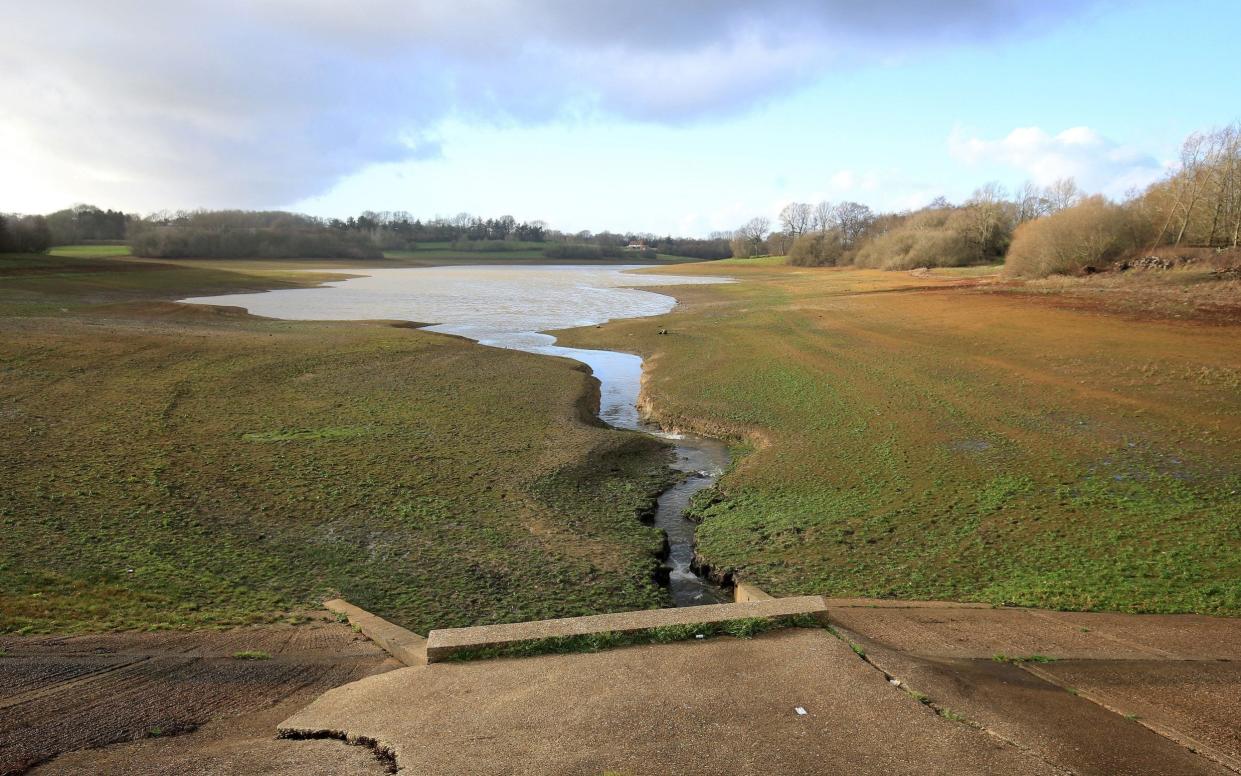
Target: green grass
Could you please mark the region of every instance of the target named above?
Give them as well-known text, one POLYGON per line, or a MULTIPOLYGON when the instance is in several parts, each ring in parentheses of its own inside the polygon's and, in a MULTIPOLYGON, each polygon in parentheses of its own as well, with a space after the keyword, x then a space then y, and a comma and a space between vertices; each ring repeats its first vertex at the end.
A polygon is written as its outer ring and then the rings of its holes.
POLYGON ((121 257, 129 255, 130 250, 128 245, 66 245, 51 248, 48 254, 57 257, 91 258, 100 257, 121 257))
POLYGON ((271 659, 271 655, 265 651, 257 650, 244 650, 233 653, 232 658, 239 660, 248 660, 252 661, 259 660, 267 660, 271 659))
POLYGON ((473 345, 463 340, 380 324, 286 322, 171 304, 167 300, 206 293, 308 285, 320 276, 292 274, 292 262, 161 262, 0 255, 0 529, 0 633, 43 633, 122 629, 214 627, 281 620, 337 595, 414 630, 658 607, 667 595, 653 580, 662 537, 637 518, 667 481, 667 448, 649 437, 582 424, 577 418, 591 383, 571 362, 473 345))
POLYGON ((249 442, 277 442, 340 439, 350 439, 363 436, 371 436, 380 433, 377 429, 365 426, 357 427, 329 427, 314 429, 283 429, 265 432, 251 432, 242 434, 242 439, 249 442))
POLYGON ((771 256, 762 256, 750 258, 746 257, 742 257, 720 260, 714 263, 722 266, 745 267, 759 267, 782 266, 787 265, 788 261, 786 256, 781 256, 773 255, 771 256))
POLYGON ((743 262, 680 266, 668 272, 731 275, 742 283, 676 287, 679 309, 666 316, 559 333, 566 346, 623 348, 655 358, 644 389, 657 418, 670 426, 725 436, 750 451, 717 485, 694 501, 700 552, 713 568, 734 572, 776 595, 806 594, 975 601, 1065 609, 1241 614, 1241 393, 1234 389, 1241 362, 1237 326, 1186 325, 1076 309, 986 285, 960 285, 964 272, 906 273, 785 267, 743 262))

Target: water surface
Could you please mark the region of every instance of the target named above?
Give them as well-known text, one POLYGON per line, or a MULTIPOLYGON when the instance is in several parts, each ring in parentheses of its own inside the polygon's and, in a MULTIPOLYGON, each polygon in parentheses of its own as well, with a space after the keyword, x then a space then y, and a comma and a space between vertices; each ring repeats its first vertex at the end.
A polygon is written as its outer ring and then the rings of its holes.
POLYGON ((673 467, 689 475, 660 496, 654 523, 669 536, 669 588, 677 606, 731 601, 727 592, 696 574, 692 568, 695 524, 683 517, 690 496, 715 482, 728 464, 728 449, 717 440, 687 435, 669 435, 640 420, 637 408, 643 359, 630 353, 561 347, 544 331, 600 324, 613 319, 658 316, 674 309, 675 298, 635 287, 730 282, 719 278, 628 273, 642 266, 523 266, 471 266, 347 270, 361 276, 327 283, 323 287, 192 298, 182 302, 244 307, 254 315, 291 320, 406 320, 432 324, 426 330, 464 336, 485 345, 570 358, 587 364, 601 384, 600 418, 612 426, 660 435, 675 442, 677 459, 673 467))

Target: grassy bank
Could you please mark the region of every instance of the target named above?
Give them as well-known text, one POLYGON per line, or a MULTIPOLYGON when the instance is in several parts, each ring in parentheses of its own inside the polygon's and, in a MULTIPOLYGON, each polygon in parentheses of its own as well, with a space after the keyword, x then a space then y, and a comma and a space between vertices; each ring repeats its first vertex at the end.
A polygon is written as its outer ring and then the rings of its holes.
POLYGON ((189 627, 269 620, 337 594, 415 630, 658 606, 665 593, 650 580, 661 536, 635 519, 663 478, 666 450, 645 437, 592 426, 580 421, 594 383, 572 362, 475 346, 462 340, 386 324, 281 322, 250 317, 240 310, 173 305, 169 300, 190 295, 306 285, 323 276, 288 271, 301 265, 289 262, 165 262, 73 257, 0 256, 0 519, 0 632, 60 632, 141 627, 189 627))
POLYGON ((670 315, 565 333, 566 345, 624 348, 650 357, 646 397, 662 422, 732 437, 748 455, 698 505, 700 554, 716 569, 733 572, 775 594, 811 593, 969 600, 1065 608, 1241 614, 1241 335, 1236 316, 1179 313, 1172 302, 1143 317, 1126 304, 1098 299, 1089 286, 1069 289, 994 283, 950 271, 906 273, 785 267, 762 261, 678 267, 675 271, 727 274, 744 281, 733 285, 671 287, 683 304, 670 315))

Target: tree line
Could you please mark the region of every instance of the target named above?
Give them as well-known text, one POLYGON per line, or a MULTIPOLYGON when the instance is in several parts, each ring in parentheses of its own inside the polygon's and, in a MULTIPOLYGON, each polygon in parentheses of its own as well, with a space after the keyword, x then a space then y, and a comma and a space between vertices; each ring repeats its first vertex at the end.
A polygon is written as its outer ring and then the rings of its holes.
POLYGON ((467 252, 499 253, 545 246, 544 253, 552 258, 652 258, 661 253, 707 260, 732 257, 728 234, 716 234, 704 240, 630 232, 559 232, 540 220, 520 221, 509 215, 486 218, 464 213, 424 220, 403 211, 368 211, 345 219, 317 217, 284 211, 204 210, 160 211, 144 216, 87 205, 78 205, 44 216, 7 216, 0 224, 0 251, 42 252, 55 245, 126 242, 134 255, 155 258, 381 258, 384 251, 410 250, 429 243, 467 252))
POLYGON ((1012 274, 1033 276, 1099 270, 1135 253, 1194 249, 1235 250, 1241 242, 1241 121, 1217 130, 1192 134, 1183 145, 1179 164, 1160 180, 1118 202, 1083 192, 1071 177, 1040 187, 1028 181, 1011 194, 994 182, 981 187, 962 203, 954 204, 940 197, 921 209, 894 213, 876 213, 859 202, 790 203, 781 212, 776 226, 768 218, 753 218, 732 233, 731 247, 736 256, 787 255, 791 264, 810 266, 849 265, 887 269, 1003 263, 1012 274))
POLYGON ((24 216, 12 214, 6 215, 0 213, 0 253, 43 253, 54 243, 45 216, 24 216))

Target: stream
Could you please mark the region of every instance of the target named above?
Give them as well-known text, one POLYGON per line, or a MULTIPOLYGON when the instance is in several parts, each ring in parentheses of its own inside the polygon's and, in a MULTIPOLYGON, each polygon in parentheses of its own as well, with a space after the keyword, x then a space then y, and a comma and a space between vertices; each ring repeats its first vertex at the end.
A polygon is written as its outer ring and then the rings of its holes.
POLYGON ((525 265, 346 270, 359 276, 317 287, 183 299, 187 303, 239 306, 256 315, 292 320, 408 320, 435 323, 425 330, 467 337, 483 345, 569 358, 587 364, 600 384, 600 419, 611 426, 655 435, 674 444, 676 459, 672 466, 687 475, 659 496, 654 524, 668 536, 667 582, 674 605, 683 606, 732 602, 731 592, 698 575, 692 567, 696 524, 684 517, 691 496, 715 483, 729 465, 729 448, 718 440, 686 434, 670 434, 641 420, 637 407, 643 364, 639 356, 621 352, 562 347, 544 331, 600 324, 609 320, 662 315, 676 306, 674 298, 635 287, 730 282, 719 278, 625 273, 643 266, 555 266, 525 265))

